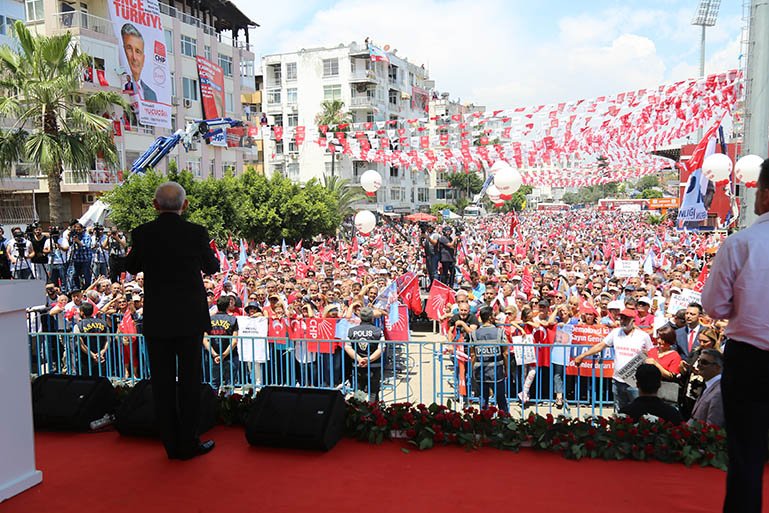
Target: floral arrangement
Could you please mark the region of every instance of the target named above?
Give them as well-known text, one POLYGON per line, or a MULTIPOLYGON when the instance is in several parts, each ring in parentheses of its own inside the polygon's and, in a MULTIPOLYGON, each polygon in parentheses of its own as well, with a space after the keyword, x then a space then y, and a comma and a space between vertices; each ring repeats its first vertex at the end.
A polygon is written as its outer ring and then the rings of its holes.
POLYGON ((592 458, 649 460, 654 459, 664 462, 681 462, 687 465, 710 466, 725 470, 727 462, 725 432, 717 427, 701 423, 691 426, 684 424, 676 425, 649 415, 636 422, 624 415, 610 418, 596 417, 581 419, 530 414, 527 419, 515 419, 493 407, 483 410, 469 408, 456 412, 448 406, 399 403, 388 405, 352 399, 348 401, 347 428, 349 436, 372 443, 380 443, 386 439, 404 439, 422 451, 439 444, 457 444, 470 448, 486 446, 510 450, 526 447, 557 452, 570 459, 592 458))
MULTIPOLYGON (((419 450, 429 449, 437 445, 457 444, 472 449, 484 446, 516 451, 522 447, 557 452, 569 459, 596 458, 611 460, 654 460, 715 467, 726 471, 727 459, 725 431, 715 426, 701 423, 693 425, 669 423, 648 414, 636 423, 625 415, 608 418, 602 417, 570 418, 548 414, 544 416, 530 414, 526 419, 516 419, 493 407, 482 410, 468 407, 458 412, 450 406, 403 403, 388 404, 367 401, 363 396, 355 396, 347 400, 346 428, 348 436, 371 443, 379 444, 386 440, 405 440, 419 450)), ((254 390, 250 390, 245 394, 221 392, 218 396, 218 422, 225 425, 243 425, 255 398, 254 390)), ((121 400, 128 392, 119 388, 118 394, 121 400)))

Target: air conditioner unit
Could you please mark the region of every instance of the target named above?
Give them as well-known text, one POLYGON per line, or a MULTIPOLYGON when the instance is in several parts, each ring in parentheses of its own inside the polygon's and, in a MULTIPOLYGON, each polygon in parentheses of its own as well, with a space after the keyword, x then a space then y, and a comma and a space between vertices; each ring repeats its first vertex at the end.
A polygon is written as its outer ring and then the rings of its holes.
POLYGON ((178 105, 179 101, 177 96, 173 95, 171 98, 171 101, 172 105, 178 105))
POLYGON ((82 95, 77 94, 73 96, 74 103, 75 103, 79 105, 84 105, 84 99, 82 95))
POLYGON ((291 153, 290 156, 291 160, 298 160, 298 154, 296 153, 291 153))
POLYGON ((188 99, 185 98, 183 102, 185 108, 190 108, 192 105, 192 101, 188 99))
POLYGON ((91 204, 95 203, 96 199, 96 196, 92 194, 85 194, 83 202, 86 204, 91 204))

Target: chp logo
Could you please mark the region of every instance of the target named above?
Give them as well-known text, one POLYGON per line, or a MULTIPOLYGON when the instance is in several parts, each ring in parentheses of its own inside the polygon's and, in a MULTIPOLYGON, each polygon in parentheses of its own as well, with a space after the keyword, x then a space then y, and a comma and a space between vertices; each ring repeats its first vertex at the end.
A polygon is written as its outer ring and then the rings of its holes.
POLYGON ((166 64, 166 48, 164 43, 156 40, 154 44, 154 62, 161 64, 166 64))

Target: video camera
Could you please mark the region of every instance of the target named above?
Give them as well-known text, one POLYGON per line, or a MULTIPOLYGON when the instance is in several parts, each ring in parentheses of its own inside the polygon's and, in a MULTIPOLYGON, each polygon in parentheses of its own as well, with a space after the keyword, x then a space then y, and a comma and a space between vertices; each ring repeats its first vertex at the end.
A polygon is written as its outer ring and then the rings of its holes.
POLYGON ((98 238, 96 239, 100 238, 104 231, 104 226, 98 223, 95 223, 93 227, 94 235, 98 238))
POLYGON ((55 225, 51 225, 50 227, 49 225, 49 235, 51 239, 55 242, 58 241, 59 238, 61 234, 59 227, 55 225))

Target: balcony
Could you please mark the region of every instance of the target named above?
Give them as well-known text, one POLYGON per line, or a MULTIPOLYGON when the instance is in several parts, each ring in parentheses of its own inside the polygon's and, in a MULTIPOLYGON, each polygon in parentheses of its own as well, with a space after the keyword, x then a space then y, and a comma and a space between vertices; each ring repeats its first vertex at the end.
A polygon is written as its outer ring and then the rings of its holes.
POLYGON ((108 191, 112 190, 115 186, 123 181, 123 172, 110 170, 91 170, 85 173, 76 173, 72 171, 64 171, 62 178, 62 192, 95 192, 108 191))
POLYGON ((376 73, 372 70, 365 70, 367 69, 357 70, 357 69, 350 74, 349 82, 354 83, 375 83, 378 81, 376 73))
POLYGON ((92 36, 96 35, 100 39, 116 42, 111 21, 82 11, 57 12, 52 15, 54 32, 71 32, 75 35, 83 35, 92 36))
POLYGON ((365 95, 361 96, 352 96, 350 104, 350 109, 372 109, 379 105, 379 101, 374 97, 365 95))
POLYGON ((195 16, 180 11, 175 8, 160 1, 159 5, 161 13, 173 18, 178 18, 181 22, 191 26, 201 28, 204 33, 212 37, 216 37, 218 41, 224 44, 251 52, 253 51, 253 46, 244 41, 234 40, 229 37, 216 32, 215 27, 207 24, 195 16))

